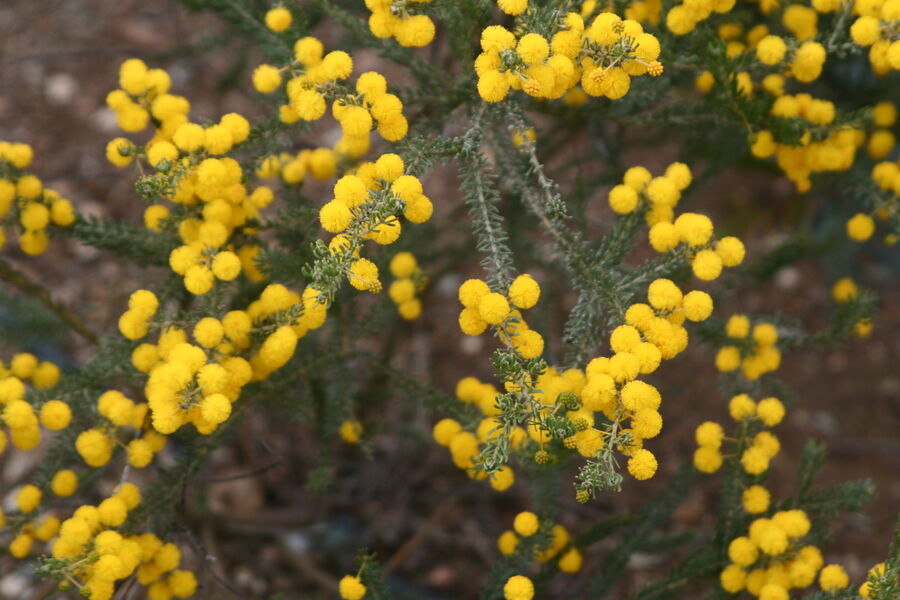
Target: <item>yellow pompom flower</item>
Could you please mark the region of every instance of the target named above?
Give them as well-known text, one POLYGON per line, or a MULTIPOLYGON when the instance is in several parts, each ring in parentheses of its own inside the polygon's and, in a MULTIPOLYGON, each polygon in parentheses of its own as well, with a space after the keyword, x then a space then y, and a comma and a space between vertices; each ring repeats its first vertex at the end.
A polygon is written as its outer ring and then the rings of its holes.
POLYGON ((127 507, 123 500, 115 497, 105 499, 97 507, 101 523, 112 527, 116 527, 122 524, 127 517, 127 507))
POLYGON ((855 299, 858 295, 858 289, 852 278, 846 277, 836 281, 832 288, 832 296, 836 303, 845 303, 855 299))
POLYGON ((66 469, 56 472, 51 480, 51 490, 56 496, 63 497, 68 497, 74 494, 77 488, 78 482, 78 477, 74 471, 66 469))
POLYGON ((527 63, 532 65, 541 63, 548 57, 550 48, 546 39, 541 35, 534 33, 529 33, 521 37, 517 43, 516 50, 517 54, 527 63))
POLYGON ((464 308, 461 312, 458 319, 458 323, 462 332, 467 335, 474 336, 482 334, 487 328, 488 324, 481 316, 477 308, 464 308))
POLYGON ((88 465, 94 467, 99 467, 108 463, 112 455, 113 445, 112 441, 102 432, 96 429, 90 429, 80 433, 76 440, 76 449, 81 456, 88 465))
POLYGON ((361 437, 363 429, 362 425, 359 421, 353 420, 344 420, 339 427, 339 433, 343 441, 347 443, 354 444, 358 443, 361 437))
POLYGON ((220 393, 214 393, 204 398, 200 404, 201 412, 204 420, 214 425, 218 425, 227 420, 232 411, 231 403, 225 395, 220 393))
POLYGON ((720 424, 711 421, 707 421, 698 426, 695 431, 695 439, 698 445, 702 447, 707 447, 716 449, 720 448, 724 437, 724 431, 720 424))
POLYGON ((489 324, 496 325, 504 321, 510 313, 509 303, 506 297, 496 292, 490 292, 481 297, 478 303, 478 310, 482 319, 489 324))
POLYGON ((10 370, 14 376, 22 379, 26 379, 32 377, 38 365, 37 357, 30 353, 18 353, 12 357, 10 364, 10 370))
POLYGON ((742 504, 745 511, 751 514, 757 514, 765 512, 768 508, 770 503, 770 493, 762 485, 753 485, 744 490, 742 497, 742 504))
POLYGON ((544 349, 544 342, 543 338, 538 332, 529 329, 527 330, 519 331, 516 335, 512 337, 511 343, 518 354, 526 360, 536 358, 542 354, 544 349))
POLYGON ((826 51, 824 47, 817 42, 811 41, 805 41, 796 52, 794 56, 794 60, 791 66, 791 73, 796 80, 808 83, 818 78, 821 73, 826 57, 826 51))
POLYGON ((695 468, 704 473, 710 474, 715 472, 722 466, 724 458, 720 451, 716 448, 700 446, 696 449, 693 457, 693 461, 695 468))
POLYGON ((875 223, 871 216, 863 213, 858 213, 848 220, 846 227, 847 233, 850 239, 859 242, 863 242, 871 238, 875 230, 875 223))
POLYGON ((167 579, 166 582, 173 596, 177 598, 189 598, 194 596, 198 585, 196 578, 193 572, 184 570, 174 570, 167 579))
POLYGON ((630 325, 619 325, 610 335, 610 347, 615 353, 626 352, 631 352, 642 342, 639 330, 630 325))
POLYGON ((197 295, 202 295, 207 293, 212 289, 214 282, 214 277, 213 273, 208 267, 201 265, 192 265, 186 271, 184 277, 184 285, 186 290, 192 294, 197 295))
POLYGON ((673 223, 663 221, 655 224, 650 228, 649 235, 649 241, 652 248, 656 251, 662 253, 667 252, 675 248, 680 242, 678 231, 673 223))
POLYGON ((432 432, 433 437, 437 443, 443 446, 448 446, 453 436, 461 431, 461 426, 459 422, 450 418, 444 418, 434 425, 432 432))
POLYGON ((695 247, 704 246, 712 236, 713 232, 713 225, 711 220, 707 216, 695 213, 684 213, 674 221, 674 225, 681 241, 687 242, 691 246, 695 247))
POLYGON ((169 165, 178 158, 179 153, 175 145, 167 141, 159 141, 149 146, 147 153, 147 159, 150 164, 157 168, 161 168, 164 160, 169 165))
POLYGON ((391 260, 389 264, 389 269, 392 275, 399 279, 403 279, 411 277, 417 268, 417 262, 414 256, 408 252, 398 252, 391 260))
POLYGON ((742 536, 734 539, 730 542, 728 549, 728 555, 730 560, 734 563, 741 566, 748 566, 756 562, 759 552, 757 545, 749 537, 742 536))
POLYGON ((577 573, 581 569, 583 562, 583 557, 581 552, 576 548, 572 547, 562 556, 558 562, 558 566, 560 570, 566 573, 577 573))
POLYGON ((151 446, 146 440, 136 439, 129 442, 127 446, 127 451, 128 461, 130 465, 136 468, 144 468, 152 462, 153 456, 153 451, 151 446))
POLYGON ((516 307, 522 309, 528 309, 533 307, 538 301, 541 292, 539 284, 528 274, 524 274, 517 277, 510 286, 508 292, 509 298, 516 307))
POLYGON ((372 262, 364 258, 359 258, 351 266, 348 276, 351 285, 358 290, 376 293, 380 292, 382 288, 381 284, 378 278, 379 272, 378 267, 372 262))
POLYGON ((518 544, 519 540, 515 533, 510 530, 505 530, 497 540, 497 546, 501 555, 505 556, 509 556, 513 554, 518 544))
POLYGON ((324 56, 320 65, 323 77, 327 80, 341 80, 346 78, 353 72, 353 61, 349 54, 343 51, 333 51, 324 56))
POLYGON ((332 200, 324 205, 319 212, 320 223, 325 231, 332 233, 339 233, 345 230, 349 226, 353 219, 353 215, 350 208, 345 204, 336 200, 332 200))
POLYGON ((230 281, 236 278, 241 273, 241 265, 240 258, 234 253, 229 251, 218 252, 212 262, 212 271, 214 276, 218 279, 224 281, 230 281))
POLYGON ((768 323, 759 323, 753 327, 752 334, 753 340, 762 346, 772 346, 778 341, 778 331, 774 324, 768 323))
POLYGON ((37 487, 28 483, 20 489, 16 496, 16 505, 19 510, 24 513, 29 513, 35 510, 40 504, 42 496, 41 490, 37 487))
POLYGON ((712 298, 708 293, 698 290, 694 290, 685 295, 683 299, 682 306, 685 316, 688 320, 696 322, 704 321, 712 314, 713 308, 713 302, 712 298))
POLYGON ((484 101, 494 103, 502 101, 506 96, 510 88, 510 84, 508 79, 505 74, 495 70, 490 70, 480 75, 477 84, 477 90, 479 94, 484 101))
POLYGON ((538 530, 539 526, 539 520, 536 514, 528 511, 524 511, 517 514, 513 523, 513 528, 517 534, 523 537, 528 537, 535 534, 538 530))
POLYGON ((759 401, 756 407, 756 413, 759 418, 766 426, 771 427, 776 425, 781 422, 785 414, 785 409, 782 403, 777 398, 771 397, 759 401))
POLYGON ((849 584, 849 578, 845 570, 842 566, 835 564, 824 566, 819 575, 819 585, 823 591, 834 592, 846 588, 849 584))
POLYGON ((195 326, 193 332, 194 337, 201 346, 205 348, 212 348, 218 345, 222 341, 224 334, 224 329, 222 324, 219 320, 212 317, 205 317, 198 322, 195 326))
POLYGON ((61 430, 67 428, 72 418, 71 410, 67 404, 58 400, 50 400, 41 407, 40 416, 41 424, 48 429, 53 430, 61 430))
POLYGON ((692 262, 692 269, 695 276, 704 281, 711 281, 716 279, 721 273, 723 266, 723 262, 719 255, 713 250, 705 249, 698 252, 695 256, 692 262))
POLYGON ((528 6, 528 0, 498 0, 497 4, 501 11, 509 15, 515 16, 525 12, 528 6))
POLYGON ((741 463, 744 469, 748 474, 755 475, 759 475, 768 469, 770 459, 762 448, 756 447, 750 447, 744 451, 741 457, 741 463))
POLYGON ((627 469, 632 476, 639 480, 645 480, 651 478, 656 472, 658 465, 656 457, 648 450, 641 448, 633 452, 627 463, 627 469))
POLYGON ((423 47, 427 45, 434 39, 435 31, 435 26, 433 21, 426 15, 412 15, 408 17, 400 19, 393 28, 393 33, 395 38, 400 45, 406 47, 423 47))
POLYGON ((359 578, 351 575, 346 575, 339 581, 339 595, 344 600, 361 600, 366 594, 366 587, 359 578))
POLYGON ((668 279, 659 278, 649 284, 647 297, 651 306, 660 310, 675 310, 682 302, 682 293, 675 283, 668 279))
POLYGON ((758 42, 756 49, 756 55, 763 64, 770 65, 776 65, 783 59, 787 51, 787 46, 782 38, 774 35, 767 35, 758 42))
POLYGON ((730 564, 720 573, 720 583, 725 591, 729 593, 736 593, 744 589, 746 578, 746 572, 738 565, 730 564))
MULTIPOLYGON (((754 416, 756 411, 756 406, 753 400, 746 394, 738 394, 731 398, 729 402, 729 413, 732 419, 739 421, 754 416)), ((735 352, 738 349, 734 348, 735 352)))
POLYGON ((745 254, 745 248, 740 239, 732 236, 728 236, 720 239, 716 244, 716 251, 724 267, 732 267, 740 265, 743 261, 745 254))
POLYGON ((358 138, 367 135, 371 131, 373 123, 372 117, 370 113, 366 108, 359 106, 347 106, 340 114, 339 121, 342 129, 345 135, 352 138, 358 138))
POLYGON ((865 15, 856 19, 850 28, 850 33, 851 37, 856 44, 866 47, 871 46, 881 38, 881 24, 878 18, 870 15, 865 15))
POLYGON ((519 575, 514 575, 508 579, 504 586, 504 600, 531 600, 534 596, 534 586, 529 578, 519 575))
POLYGON ((622 184, 614 186, 610 191, 608 198, 609 204, 613 211, 619 214, 628 214, 634 211, 637 207, 639 199, 638 193, 632 187, 622 184))
POLYGON ((265 22, 267 27, 274 32, 283 32, 290 28, 292 21, 292 16, 290 11, 284 7, 277 7, 269 10, 265 16, 265 22))
POLYGON ((273 92, 281 86, 282 78, 278 69, 272 65, 262 64, 257 67, 254 71, 252 77, 253 84, 255 89, 260 92, 266 94, 273 92))
POLYGON ((118 167, 124 167, 130 165, 134 159, 134 146, 128 139, 119 137, 114 139, 107 143, 105 150, 106 157, 109 162, 118 167))

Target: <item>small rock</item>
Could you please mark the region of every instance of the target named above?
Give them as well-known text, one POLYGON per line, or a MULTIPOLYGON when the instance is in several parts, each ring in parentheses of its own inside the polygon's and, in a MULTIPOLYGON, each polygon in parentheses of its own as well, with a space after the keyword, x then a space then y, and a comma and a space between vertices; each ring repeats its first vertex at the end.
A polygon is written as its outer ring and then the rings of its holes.
POLYGON ((71 103, 77 93, 78 85, 74 77, 67 73, 57 73, 47 77, 44 83, 44 93, 50 103, 62 106, 71 103))

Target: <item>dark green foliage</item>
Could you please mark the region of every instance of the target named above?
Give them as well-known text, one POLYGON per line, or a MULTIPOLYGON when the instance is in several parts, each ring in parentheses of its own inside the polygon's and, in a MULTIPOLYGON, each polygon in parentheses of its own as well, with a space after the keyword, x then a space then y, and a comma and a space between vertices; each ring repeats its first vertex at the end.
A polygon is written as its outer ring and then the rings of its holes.
POLYGON ((167 266, 169 254, 180 242, 173 236, 156 234, 143 227, 129 224, 122 221, 95 217, 79 217, 75 224, 64 232, 88 246, 110 251, 139 265, 158 266, 167 266))

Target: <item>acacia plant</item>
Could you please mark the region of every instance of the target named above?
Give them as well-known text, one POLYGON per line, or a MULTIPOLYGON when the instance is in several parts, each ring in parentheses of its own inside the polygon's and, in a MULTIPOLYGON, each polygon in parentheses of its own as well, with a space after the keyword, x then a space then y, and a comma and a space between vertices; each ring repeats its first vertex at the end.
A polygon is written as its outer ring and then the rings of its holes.
MULTIPOLYGON (((41 462, 20 477, 0 522, 4 569, 21 559, 71 598, 223 598, 238 594, 225 577, 211 577, 180 509, 203 510, 208 459, 252 418, 296 417, 293 426, 329 447, 356 443, 372 457, 355 461, 357 476, 374 460, 373 437, 409 435, 408 424, 384 416, 418 406, 433 427, 418 442, 444 446, 460 483, 474 479, 486 495, 525 488, 528 501, 497 539, 496 562, 480 572, 481 599, 527 600, 567 588, 567 598, 619 597, 627 561, 650 548, 670 556, 663 569, 632 598, 893 599, 900 597, 900 537, 864 581, 851 581, 843 566, 823 561, 831 525, 841 512, 859 510, 874 491, 869 481, 816 485, 826 449, 812 440, 804 448, 792 493, 777 498, 766 485, 769 472, 781 469, 778 427, 792 406, 815 402, 778 378, 782 356, 869 335, 878 298, 851 279, 862 243, 893 245, 900 233, 900 165, 895 140, 900 59, 900 0, 684 0, 365 0, 291 0, 179 0, 190 11, 208 11, 222 18, 226 32, 201 44, 209 51, 237 42, 265 59, 237 79, 254 90, 261 116, 195 114, 189 88, 174 87, 161 59, 125 59, 105 101, 123 133, 105 146, 105 157, 133 182, 144 223, 86 216, 40 180, 40 158, 20 139, 0 143, 0 214, 4 289, 30 295, 53 327, 62 322, 89 359, 64 369, 23 347, 0 363, 0 453, 39 452, 41 462), (108 289, 119 328, 95 332, 88 317, 14 266, 53 248, 55 237, 68 237, 143 269, 143 289, 108 289), (787 177, 802 219, 779 245, 767 248, 707 215, 701 190, 739 168, 750 177, 787 177), (718 310, 800 258, 844 266, 833 274, 832 306, 822 327, 805 327, 801 316, 718 310), (491 352, 452 357, 471 373, 453 388, 395 363, 398 340, 454 318, 453 336, 478 336, 491 352), (663 361, 678 364, 689 345, 718 370, 717 393, 730 418, 721 424, 669 397, 663 361), (690 536, 666 533, 666 523, 696 483, 715 481, 717 509, 690 536), (665 413, 695 420, 694 455, 657 450, 665 413), (621 514, 589 509, 657 476, 667 479, 661 492, 621 514), (454 281, 459 304, 427 320, 429 310, 442 311, 436 283, 454 281), (576 527, 561 524, 576 502, 586 505, 576 527), (808 227, 814 218, 830 224, 823 233, 808 227)), ((411 597, 384 580, 378 555, 361 551, 358 571, 333 573, 343 599, 411 597)), ((327 495, 332 450, 308 479, 327 495)))

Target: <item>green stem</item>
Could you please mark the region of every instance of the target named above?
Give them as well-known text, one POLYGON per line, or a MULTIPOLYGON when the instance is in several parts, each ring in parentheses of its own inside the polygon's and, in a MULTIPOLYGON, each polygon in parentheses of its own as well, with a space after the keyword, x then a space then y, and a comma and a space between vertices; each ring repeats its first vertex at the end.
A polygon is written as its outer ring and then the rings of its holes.
POLYGON ((0 259, 0 279, 11 284, 23 292, 33 297, 54 313, 64 322, 87 341, 93 345, 98 344, 98 338, 81 322, 77 316, 66 307, 52 299, 49 293, 42 287, 5 260, 0 259))

